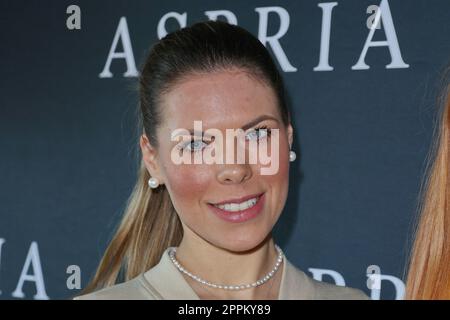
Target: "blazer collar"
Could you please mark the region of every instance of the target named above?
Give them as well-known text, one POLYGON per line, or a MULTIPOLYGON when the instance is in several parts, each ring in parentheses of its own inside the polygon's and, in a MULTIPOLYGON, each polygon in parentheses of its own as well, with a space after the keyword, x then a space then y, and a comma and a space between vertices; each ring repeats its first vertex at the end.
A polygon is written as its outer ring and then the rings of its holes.
MULTIPOLYGON (((169 255, 169 250, 173 247, 169 247, 164 252, 158 264, 143 274, 145 279, 156 290, 159 295, 158 299, 179 300, 200 300, 199 296, 194 291, 181 273, 171 261, 169 255)), ((285 255, 282 270, 282 276, 279 293, 279 300, 300 299, 311 299, 313 289, 307 280, 307 276, 288 261, 285 255)))

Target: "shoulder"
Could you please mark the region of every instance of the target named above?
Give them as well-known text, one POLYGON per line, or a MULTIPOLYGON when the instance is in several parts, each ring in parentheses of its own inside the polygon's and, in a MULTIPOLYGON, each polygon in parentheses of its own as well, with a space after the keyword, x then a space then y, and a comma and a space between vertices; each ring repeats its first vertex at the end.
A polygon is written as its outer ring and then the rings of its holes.
POLYGON ((314 299, 327 300, 369 300, 369 298, 362 290, 349 287, 341 286, 320 281, 314 279, 308 276, 308 280, 314 289, 314 299))
POLYGON ((362 290, 328 283, 316 280, 305 273, 287 260, 286 261, 287 263, 285 283, 283 287, 284 291, 282 295, 285 299, 328 300, 369 300, 369 298, 362 290))
POLYGON ((143 280, 143 273, 137 277, 128 281, 108 287, 99 290, 91 293, 75 297, 74 300, 159 300, 160 298, 156 290, 147 282, 143 280))

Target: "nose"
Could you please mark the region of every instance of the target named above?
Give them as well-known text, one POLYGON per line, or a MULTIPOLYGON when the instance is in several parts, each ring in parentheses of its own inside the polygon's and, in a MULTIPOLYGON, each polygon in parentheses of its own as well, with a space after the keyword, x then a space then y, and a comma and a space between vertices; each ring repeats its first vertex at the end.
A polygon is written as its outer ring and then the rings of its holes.
MULTIPOLYGON (((239 148, 243 146, 238 142, 238 137, 232 137, 233 141, 231 144, 227 143, 223 146, 225 148, 225 152, 223 155, 225 160, 224 164, 218 164, 217 179, 221 184, 239 184, 244 182, 248 180, 252 177, 252 168, 248 162, 245 160, 250 158, 249 157, 247 148, 244 149, 244 155, 245 159, 239 158, 239 148), (227 154, 231 153, 232 155, 231 159, 225 156, 225 153, 227 154), (226 161, 231 160, 230 163, 226 161)), ((230 137, 226 137, 227 140, 230 137)))
POLYGON ((242 183, 251 178, 252 174, 252 170, 250 164, 226 164, 218 171, 217 176, 218 181, 223 184, 237 184, 242 183))

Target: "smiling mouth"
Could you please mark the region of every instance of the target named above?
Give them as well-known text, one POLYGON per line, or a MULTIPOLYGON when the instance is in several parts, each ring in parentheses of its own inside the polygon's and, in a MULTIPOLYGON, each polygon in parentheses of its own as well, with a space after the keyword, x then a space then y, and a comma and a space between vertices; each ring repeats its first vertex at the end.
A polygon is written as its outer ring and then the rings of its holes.
POLYGON ((226 202, 222 202, 218 204, 209 203, 212 205, 215 207, 228 212, 238 212, 246 210, 255 206, 260 198, 263 194, 262 192, 261 194, 252 197, 240 202, 234 201, 226 202))

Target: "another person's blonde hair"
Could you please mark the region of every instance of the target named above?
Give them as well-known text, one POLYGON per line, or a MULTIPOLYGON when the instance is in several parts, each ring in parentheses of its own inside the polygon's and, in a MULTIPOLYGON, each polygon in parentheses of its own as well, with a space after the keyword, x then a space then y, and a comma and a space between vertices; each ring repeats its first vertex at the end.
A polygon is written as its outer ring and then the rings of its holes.
POLYGON ((406 285, 406 299, 450 299, 450 190, 449 163, 450 157, 449 152, 450 148, 450 86, 448 82, 450 69, 444 73, 445 88, 439 102, 440 108, 433 138, 433 143, 427 165, 427 175, 421 188, 421 193, 419 211, 420 217, 415 234, 415 240, 410 258, 409 269, 406 285))

